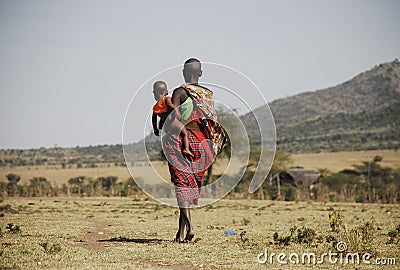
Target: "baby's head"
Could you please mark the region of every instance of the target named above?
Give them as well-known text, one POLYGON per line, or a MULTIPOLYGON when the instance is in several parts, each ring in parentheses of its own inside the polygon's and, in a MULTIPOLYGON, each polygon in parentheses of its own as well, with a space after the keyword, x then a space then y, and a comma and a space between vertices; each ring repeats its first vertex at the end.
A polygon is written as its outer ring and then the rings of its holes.
POLYGON ((153 86, 153 94, 156 101, 160 100, 163 96, 167 95, 168 91, 167 88, 167 84, 163 81, 156 81, 153 86))

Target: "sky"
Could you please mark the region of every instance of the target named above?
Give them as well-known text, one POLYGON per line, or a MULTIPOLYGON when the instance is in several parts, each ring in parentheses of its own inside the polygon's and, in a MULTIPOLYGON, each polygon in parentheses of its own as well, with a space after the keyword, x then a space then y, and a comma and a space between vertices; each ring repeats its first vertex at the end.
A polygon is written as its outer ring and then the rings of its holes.
MULTIPOLYGON (((39 0, 34 1, 0 0, 0 149, 18 148, 22 149, 59 146, 66 147, 121 143, 123 124, 126 111, 134 94, 141 89, 151 91, 149 81, 156 74, 168 68, 181 64, 190 57, 195 57, 204 62, 217 63, 227 66, 244 74, 257 86, 268 102, 307 91, 314 91, 339 84, 374 66, 400 57, 400 1, 371 0, 299 1, 130 1, 73 0, 69 1, 39 0)), ((144 113, 138 115, 137 119, 147 115, 154 101, 150 94, 134 109, 144 113)), ((138 140, 143 137, 143 128, 139 124, 137 130, 132 130, 132 140, 138 140)), ((245 99, 258 99, 256 95, 248 93, 245 99)), ((177 81, 182 77, 177 68, 177 81)))

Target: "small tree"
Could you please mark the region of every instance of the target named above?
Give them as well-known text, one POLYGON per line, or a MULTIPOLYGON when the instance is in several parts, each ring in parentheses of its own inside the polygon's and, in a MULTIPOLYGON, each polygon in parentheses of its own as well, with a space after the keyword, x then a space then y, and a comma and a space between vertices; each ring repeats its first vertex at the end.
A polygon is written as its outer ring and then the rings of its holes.
POLYGON ((98 177, 97 179, 97 183, 101 185, 103 191, 107 191, 109 194, 114 195, 114 190, 115 184, 117 181, 118 177, 114 176, 109 176, 105 177, 98 177))
POLYGON ((77 176, 79 177, 70 178, 68 181, 69 184, 73 186, 77 187, 77 192, 80 197, 81 193, 81 187, 85 179, 85 176, 77 176))
POLYGON ((30 178, 30 183, 29 188, 31 192, 31 196, 42 196, 46 195, 46 196, 50 193, 51 189, 51 186, 47 179, 43 177, 35 177, 31 179, 30 178))
MULTIPOLYGON (((277 150, 275 154, 275 156, 269 175, 271 177, 278 176, 276 177, 277 191, 277 195, 276 199, 281 199, 282 197, 282 192, 280 182, 279 174, 282 172, 287 171, 290 166, 293 162, 293 161, 289 153, 283 152, 284 151, 277 150)), ((292 195, 297 197, 297 192, 294 192, 291 188, 290 191, 290 196, 288 197, 292 198, 292 195)))
POLYGON ((21 179, 20 176, 12 173, 10 173, 6 175, 7 180, 12 184, 17 184, 20 180, 21 179))
POLYGON ((288 184, 286 184, 282 186, 282 190, 283 196, 285 201, 292 201, 296 200, 297 196, 297 190, 295 186, 288 184))

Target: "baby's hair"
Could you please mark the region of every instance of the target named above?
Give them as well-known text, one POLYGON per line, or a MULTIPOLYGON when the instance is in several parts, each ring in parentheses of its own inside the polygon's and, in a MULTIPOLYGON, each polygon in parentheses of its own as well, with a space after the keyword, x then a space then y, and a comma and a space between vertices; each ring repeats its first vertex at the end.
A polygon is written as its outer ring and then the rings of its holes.
POLYGON ((165 89, 167 89, 167 84, 163 81, 156 81, 153 85, 153 91, 155 91, 159 89, 159 87, 165 86, 165 89))

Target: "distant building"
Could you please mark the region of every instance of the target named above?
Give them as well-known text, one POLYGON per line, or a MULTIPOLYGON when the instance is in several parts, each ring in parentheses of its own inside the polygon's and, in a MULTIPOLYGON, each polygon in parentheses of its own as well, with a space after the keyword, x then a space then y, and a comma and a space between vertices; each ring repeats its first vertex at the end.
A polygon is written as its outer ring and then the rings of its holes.
POLYGON ((270 180, 270 185, 277 184, 278 178, 281 186, 287 184, 294 185, 292 186, 299 187, 309 187, 312 185, 316 184, 321 176, 321 174, 315 170, 302 168, 292 168, 287 171, 280 172, 280 173, 273 176, 270 180))
MULTIPOLYGON (((293 186, 297 189, 305 190, 309 191, 304 194, 307 198, 314 197, 311 193, 312 186, 318 183, 321 176, 321 174, 315 170, 302 168, 291 168, 291 169, 276 174, 271 177, 269 182, 270 186, 275 184, 277 187, 278 196, 277 199, 281 199, 282 197, 281 191, 281 187, 289 186, 293 186)), ((300 194, 297 193, 297 199, 300 194)))

